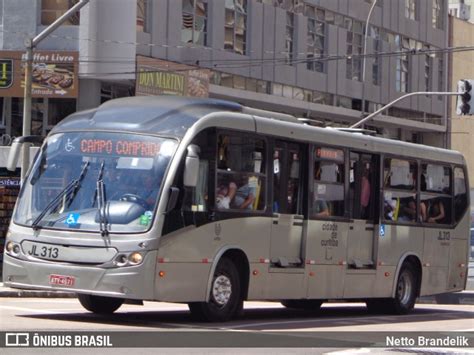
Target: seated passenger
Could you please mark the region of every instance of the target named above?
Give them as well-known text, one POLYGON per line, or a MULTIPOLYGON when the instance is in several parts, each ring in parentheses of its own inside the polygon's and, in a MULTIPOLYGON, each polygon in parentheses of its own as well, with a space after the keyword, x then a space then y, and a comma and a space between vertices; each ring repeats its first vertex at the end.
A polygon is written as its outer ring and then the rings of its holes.
POLYGON ((328 204, 327 205, 326 201, 318 199, 319 200, 315 200, 313 207, 315 217, 329 217, 330 215, 328 204))
POLYGON ((256 195, 256 187, 252 187, 249 183, 247 183, 236 190, 234 199, 231 202, 231 208, 240 209, 252 209, 253 202, 255 201, 256 195))
POLYGON ((400 202, 401 206, 401 212, 399 217, 399 221, 415 222, 416 218, 417 211, 416 206, 416 202, 414 198, 409 198, 409 200, 404 199, 400 202))
POLYGON ((427 212, 428 217, 427 222, 430 223, 443 223, 443 222, 445 218, 445 211, 444 206, 441 200, 440 199, 436 199, 430 203, 428 209, 428 214, 427 212))
POLYGON ((230 204, 236 194, 237 188, 236 183, 232 182, 228 185, 230 186, 221 185, 218 189, 216 195, 216 205, 218 209, 228 209, 230 208, 230 204))

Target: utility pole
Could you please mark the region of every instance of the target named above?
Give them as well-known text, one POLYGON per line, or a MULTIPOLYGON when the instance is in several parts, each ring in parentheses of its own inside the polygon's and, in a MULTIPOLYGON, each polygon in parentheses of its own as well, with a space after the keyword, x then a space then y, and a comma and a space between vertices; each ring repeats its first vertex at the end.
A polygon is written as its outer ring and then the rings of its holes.
POLYGON ((378 115, 398 102, 408 97, 424 95, 429 96, 454 96, 463 95, 463 92, 412 92, 414 93, 409 93, 402 96, 394 100, 388 104, 364 118, 356 123, 350 126, 351 129, 356 128, 378 115))
MULTIPOLYGON (((44 39, 54 31, 68 19, 83 7, 88 4, 90 0, 82 0, 77 3, 50 25, 39 34, 33 38, 28 38, 25 40, 26 52, 25 80, 24 95, 23 118, 23 126, 22 133, 23 137, 31 135, 31 118, 32 96, 32 82, 33 60, 33 52, 35 47, 44 39)), ((24 144, 23 149, 21 171, 21 180, 23 181, 24 178, 29 165, 29 148, 28 144, 24 144)))
POLYGON ((362 118, 364 115, 366 110, 365 109, 365 86, 366 70, 367 48, 367 43, 369 27, 369 22, 373 11, 377 2, 377 0, 373 0, 367 17, 365 27, 364 40, 362 64, 362 93, 361 108, 361 112, 362 118))

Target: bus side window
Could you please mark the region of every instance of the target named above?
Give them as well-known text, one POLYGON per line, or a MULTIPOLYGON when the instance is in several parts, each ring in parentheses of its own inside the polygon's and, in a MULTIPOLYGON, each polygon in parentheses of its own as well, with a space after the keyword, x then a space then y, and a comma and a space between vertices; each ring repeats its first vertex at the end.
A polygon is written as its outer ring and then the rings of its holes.
POLYGON ((266 204, 265 197, 266 168, 265 155, 266 144, 264 140, 252 137, 245 133, 234 133, 230 134, 220 134, 218 138, 217 157, 217 179, 215 189, 215 208, 220 211, 229 210, 251 211, 263 210, 266 204))
POLYGON ((313 188, 312 211, 312 217, 317 218, 325 218, 333 216, 343 217, 345 212, 344 207, 344 151, 340 149, 336 149, 323 147, 316 147, 314 151, 314 171, 313 188))
POLYGON ((384 179, 383 183, 384 189, 383 218, 387 221, 405 223, 416 223, 419 219, 421 212, 421 206, 417 206, 417 163, 413 161, 391 158, 384 159, 384 179))
POLYGON ((454 170, 454 205, 455 219, 457 223, 463 216, 466 210, 467 206, 467 182, 465 178, 464 172, 462 168, 456 167, 454 170))
POLYGON ((420 186, 421 190, 421 194, 420 196, 422 205, 425 212, 423 217, 423 222, 431 224, 452 224, 452 215, 451 174, 451 167, 428 163, 423 163, 422 165, 420 186))

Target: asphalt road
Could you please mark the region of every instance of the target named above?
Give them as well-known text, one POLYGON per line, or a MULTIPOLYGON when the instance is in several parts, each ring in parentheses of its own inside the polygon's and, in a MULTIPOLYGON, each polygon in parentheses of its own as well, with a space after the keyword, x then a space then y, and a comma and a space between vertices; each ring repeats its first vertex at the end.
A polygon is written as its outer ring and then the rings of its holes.
MULTIPOLYGON (((237 331, 253 334, 263 331, 285 331, 296 332, 300 331, 321 332, 328 331, 336 334, 343 331, 360 332, 383 331, 391 332, 402 331, 408 332, 433 331, 444 332, 448 331, 474 332, 474 307, 470 305, 450 305, 418 304, 413 314, 401 316, 369 314, 363 304, 330 303, 324 305, 320 311, 311 313, 285 309, 277 303, 261 302, 246 302, 245 313, 240 319, 225 323, 199 323, 192 321, 186 305, 148 302, 144 306, 132 305, 124 305, 112 316, 98 316, 85 311, 76 299, 10 298, 2 298, 0 302, 0 331, 51 331, 58 330, 81 331, 185 331, 193 330, 233 332, 237 331)), ((361 351, 360 348, 348 349, 325 348, 315 350, 310 353, 324 353, 347 354, 361 351)), ((382 353, 383 349, 362 349, 366 353, 382 353)), ((308 353, 307 349, 292 349, 291 353, 308 353)), ((115 349, 114 354, 130 354, 123 349, 115 349)), ((444 349, 445 353, 459 353, 459 349, 444 349)), ((222 353, 213 348, 203 353, 222 353)), ((289 353, 288 349, 285 351, 272 351, 272 354, 289 353)), ((175 349, 168 349, 172 354, 183 353, 175 349)), ((29 353, 24 349, 17 349, 15 353, 29 353)), ((473 349, 462 349, 466 353, 474 353, 473 349)), ((223 353, 240 353, 229 349, 223 353)), ((394 354, 393 349, 386 349, 387 353, 394 354)), ((81 350, 69 349, 68 354, 81 350)), ((261 348, 257 353, 264 353, 261 348)))

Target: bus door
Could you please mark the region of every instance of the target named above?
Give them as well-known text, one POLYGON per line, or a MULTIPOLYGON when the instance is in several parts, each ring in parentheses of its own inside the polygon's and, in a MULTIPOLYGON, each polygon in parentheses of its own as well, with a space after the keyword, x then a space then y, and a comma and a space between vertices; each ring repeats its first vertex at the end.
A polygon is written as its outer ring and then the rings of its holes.
POLYGON ((304 218, 303 211, 303 198, 307 193, 304 189, 303 169, 307 164, 305 154, 306 150, 304 145, 280 141, 276 141, 273 156, 273 199, 272 203, 273 215, 270 252, 270 262, 273 267, 282 268, 304 267, 302 255, 303 231, 304 218))
POLYGON ((355 152, 350 152, 349 196, 352 221, 350 225, 347 242, 348 248, 347 250, 348 254, 347 260, 348 268, 355 269, 361 269, 374 268, 375 264, 374 247, 378 221, 377 210, 376 205, 379 200, 379 157, 375 155, 355 152))

